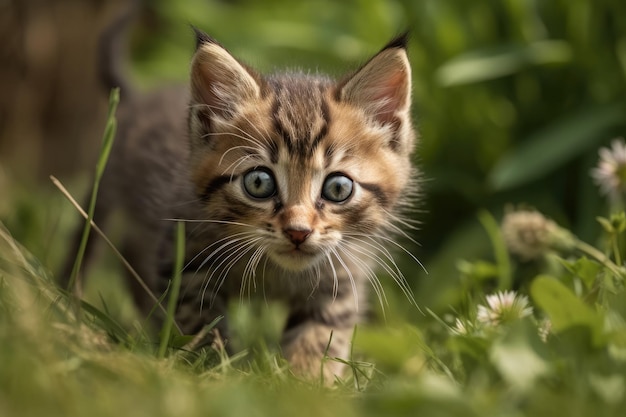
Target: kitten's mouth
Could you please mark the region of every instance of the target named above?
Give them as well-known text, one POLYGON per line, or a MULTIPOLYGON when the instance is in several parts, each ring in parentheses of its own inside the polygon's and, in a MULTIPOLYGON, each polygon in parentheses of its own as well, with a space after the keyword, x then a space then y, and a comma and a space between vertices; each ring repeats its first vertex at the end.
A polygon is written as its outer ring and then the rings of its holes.
POLYGON ((282 251, 278 251, 278 253, 284 256, 296 256, 294 257, 303 256, 310 256, 315 255, 309 251, 306 251, 299 247, 295 247, 290 249, 282 251))
POLYGON ((288 270, 295 271, 301 271, 310 268, 317 263, 324 253, 318 251, 306 250, 299 247, 291 247, 293 248, 273 251, 269 252, 271 259, 280 266, 288 270))

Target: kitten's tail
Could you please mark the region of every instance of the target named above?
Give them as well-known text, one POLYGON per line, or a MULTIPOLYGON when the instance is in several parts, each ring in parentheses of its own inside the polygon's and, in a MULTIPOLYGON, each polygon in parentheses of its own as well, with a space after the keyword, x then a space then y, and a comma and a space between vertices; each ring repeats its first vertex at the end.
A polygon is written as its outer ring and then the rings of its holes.
POLYGON ((126 36, 131 23, 136 17, 140 8, 140 1, 136 0, 129 3, 115 18, 104 30, 101 35, 98 43, 97 60, 98 77, 102 86, 108 94, 112 88, 120 87, 121 95, 128 95, 131 89, 130 82, 126 79, 124 67, 123 63, 126 57, 126 36))

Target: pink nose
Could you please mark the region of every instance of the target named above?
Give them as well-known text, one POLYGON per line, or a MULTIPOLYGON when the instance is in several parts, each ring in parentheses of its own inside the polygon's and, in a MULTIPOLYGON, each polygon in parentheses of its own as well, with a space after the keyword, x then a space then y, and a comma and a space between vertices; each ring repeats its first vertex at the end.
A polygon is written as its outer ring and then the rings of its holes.
POLYGON ((284 233, 290 240, 290 241, 296 245, 300 245, 309 237, 313 230, 307 229, 284 229, 284 233))

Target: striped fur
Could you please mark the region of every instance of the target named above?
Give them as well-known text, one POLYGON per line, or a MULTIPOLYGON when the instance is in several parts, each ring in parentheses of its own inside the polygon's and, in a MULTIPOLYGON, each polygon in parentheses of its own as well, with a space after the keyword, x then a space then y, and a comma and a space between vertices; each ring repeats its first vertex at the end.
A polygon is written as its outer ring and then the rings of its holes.
MULTIPOLYGON (((399 209, 416 190, 411 157, 416 137, 410 119, 411 80, 405 35, 392 41, 354 73, 338 81, 322 76, 294 72, 263 76, 236 60, 227 50, 202 32, 197 31, 197 48, 192 61, 190 99, 187 111, 187 133, 176 122, 164 127, 167 117, 143 111, 146 99, 131 97, 121 111, 120 135, 103 183, 107 204, 116 199, 127 206, 134 227, 128 232, 126 253, 133 265, 158 294, 166 289, 172 272, 172 223, 162 219, 179 217, 190 222, 187 228, 187 262, 176 320, 186 333, 194 333, 226 311, 229 300, 257 295, 282 301, 290 311, 282 342, 283 352, 296 373, 319 378, 322 367, 326 382, 343 372, 339 361, 321 362, 332 333, 328 356, 347 358, 353 328, 364 315, 370 290, 383 302, 384 294, 374 271, 379 268, 394 278, 411 299, 408 286, 392 257, 393 236, 398 234, 399 209)), ((164 96, 156 95, 154 99, 170 115, 185 113, 164 96)), ((150 311, 150 301, 137 291, 138 304, 150 311)), ((220 323, 222 334, 228 334, 228 317, 220 323)))
MULTIPOLYGON (((263 77, 239 62, 208 36, 200 33, 192 67, 192 99, 189 123, 191 143, 191 169, 196 192, 204 202, 204 218, 221 221, 215 242, 204 242, 199 246, 211 248, 198 259, 216 258, 210 262, 219 272, 210 272, 200 283, 199 293, 212 300, 238 295, 258 279, 262 280, 265 294, 285 300, 291 309, 283 340, 284 353, 294 369, 304 374, 318 375, 322 357, 333 332, 329 355, 345 358, 353 328, 363 314, 368 280, 383 297, 373 270, 381 266, 406 285, 383 244, 394 228, 392 224, 399 202, 414 191, 413 170, 409 159, 416 139, 410 120, 410 68, 406 53, 406 36, 394 40, 355 73, 338 82, 325 77, 294 72, 263 77), (242 186, 242 179, 248 172, 262 167, 272 174, 277 186, 276 195, 262 200, 250 198, 242 186), (335 173, 341 173, 353 181, 353 194, 344 202, 334 202, 324 198, 322 192, 325 180, 335 173), (287 230, 307 231, 308 235, 300 245, 289 240, 287 230)), ((326 364, 327 380, 342 371, 337 361, 326 364)), ((207 319, 194 320, 198 326, 207 319)), ((187 317, 194 319, 193 308, 187 317)))

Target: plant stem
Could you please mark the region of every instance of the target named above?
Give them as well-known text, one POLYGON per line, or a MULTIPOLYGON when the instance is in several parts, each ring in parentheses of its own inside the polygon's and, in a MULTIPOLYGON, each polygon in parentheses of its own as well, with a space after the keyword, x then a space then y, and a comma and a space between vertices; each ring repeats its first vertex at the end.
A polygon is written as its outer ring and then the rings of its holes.
POLYGON ((622 266, 622 262, 621 255, 619 249, 618 235, 617 234, 613 234, 612 239, 612 243, 615 260, 615 262, 618 266, 622 266))
POLYGON ((171 290, 169 296, 166 315, 161 334, 160 344, 158 354, 158 358, 164 358, 170 338, 172 328, 175 322, 174 320, 176 307, 179 295, 182 277, 182 271, 184 263, 185 247, 185 226, 184 222, 177 222, 176 235, 176 254, 172 280, 171 290))
POLYGON ((615 274, 619 277, 623 277, 624 275, 620 267, 617 265, 608 257, 602 252, 594 247, 580 240, 576 239, 575 245, 577 249, 591 256, 597 260, 602 264, 608 268, 615 274))
POLYGON ((503 290, 510 289, 512 284, 512 272, 510 260, 500 229, 500 227, 492 215, 487 210, 481 210, 478 214, 479 220, 487 233, 490 239, 496 260, 496 263, 498 271, 498 289, 503 290))

